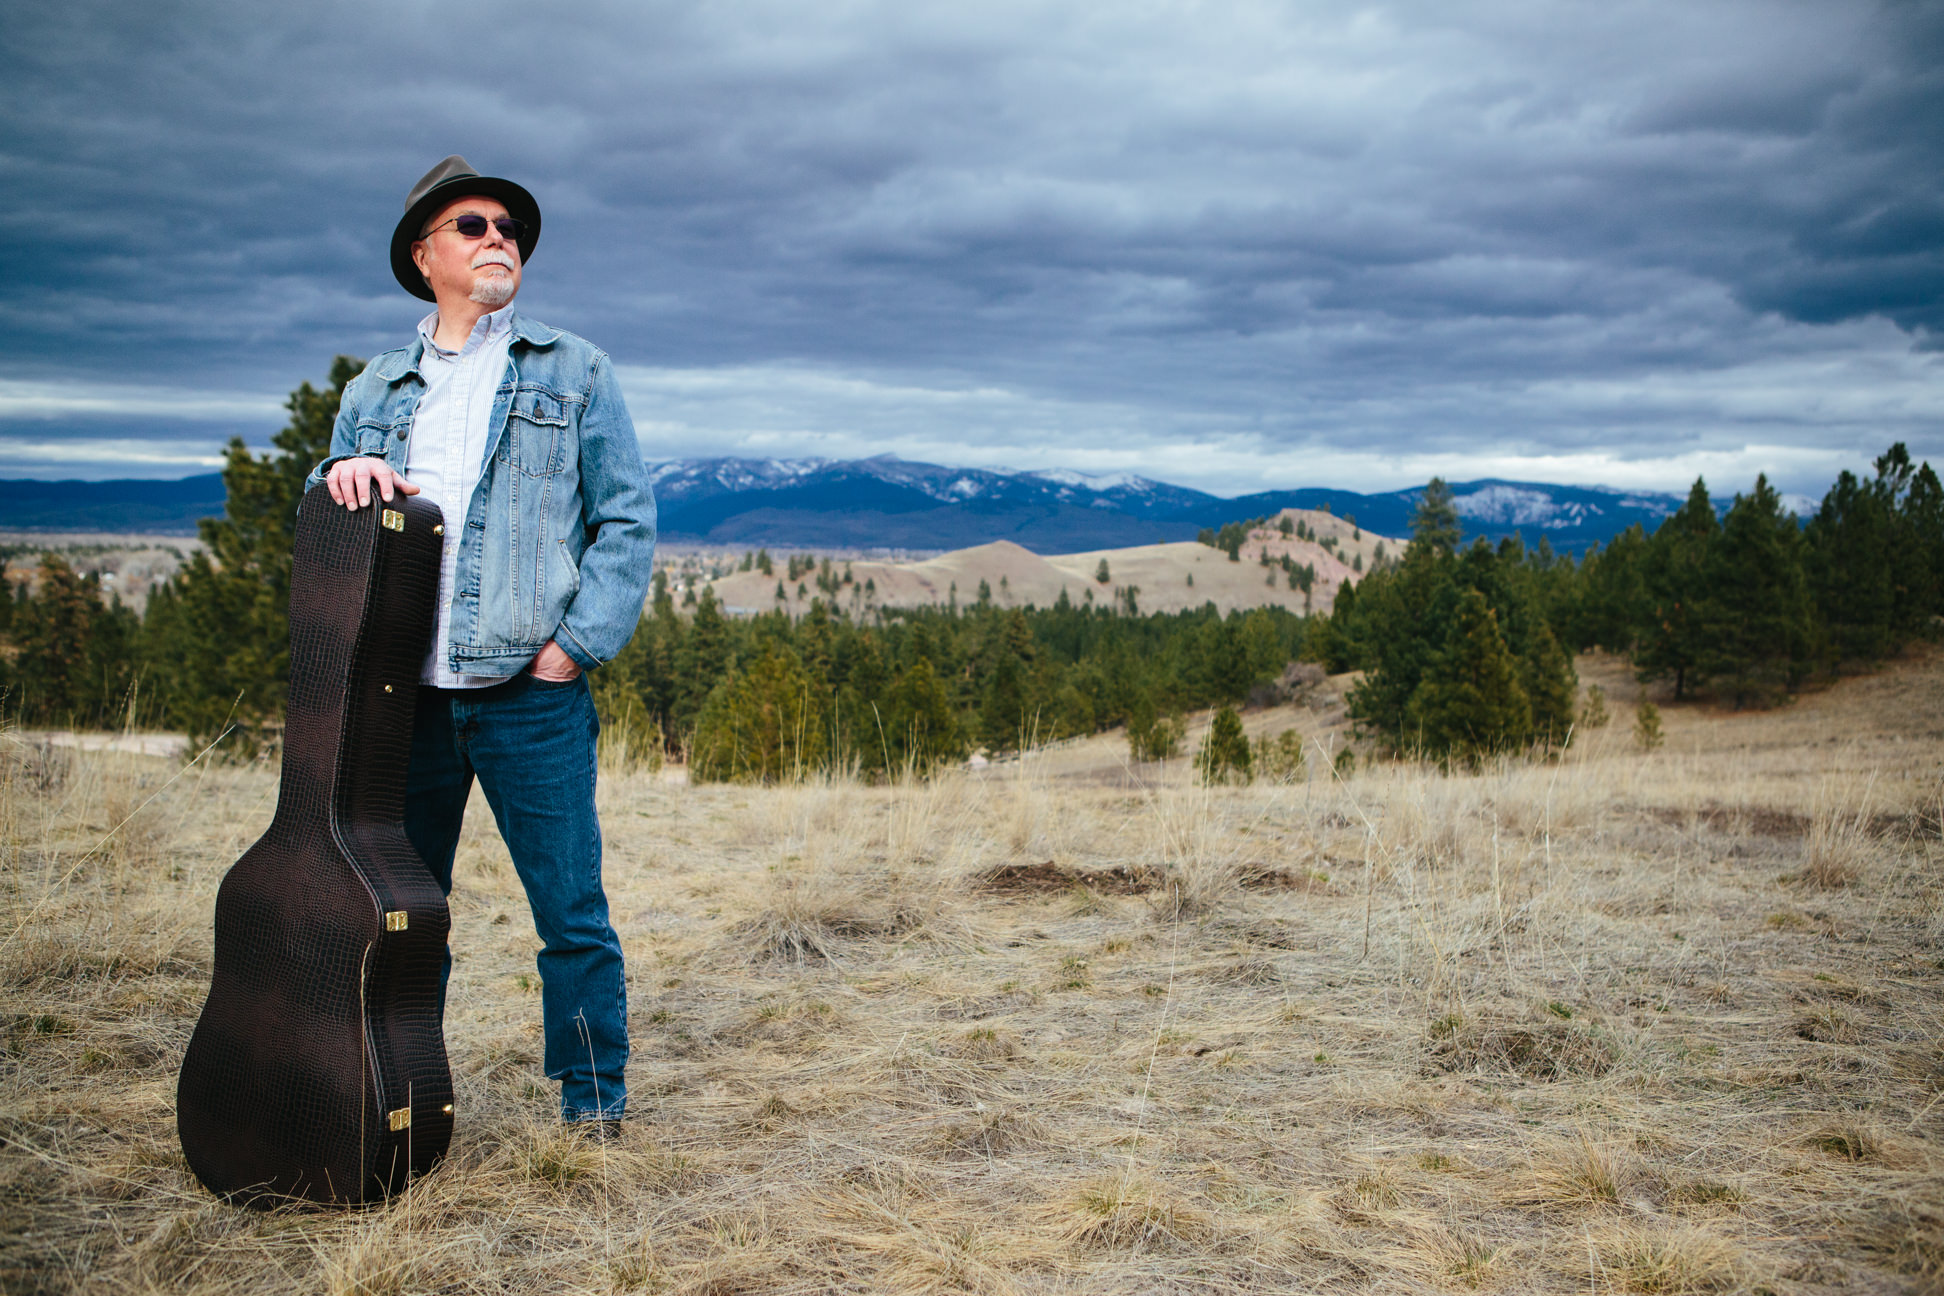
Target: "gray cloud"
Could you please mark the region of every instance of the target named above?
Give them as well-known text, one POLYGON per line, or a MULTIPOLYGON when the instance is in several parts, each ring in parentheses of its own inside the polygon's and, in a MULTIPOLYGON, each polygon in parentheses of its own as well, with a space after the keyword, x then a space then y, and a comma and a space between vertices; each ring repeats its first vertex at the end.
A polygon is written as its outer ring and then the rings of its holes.
MULTIPOLYGON (((357 3, 285 13, 243 4, 88 3, 0 15, 0 222, 9 268, 0 281, 0 379, 103 393, 167 390, 179 409, 237 394, 273 402, 341 351, 367 355, 403 340, 420 309, 389 280, 384 245, 410 180, 449 150, 533 187, 548 216, 522 307, 592 337, 637 375, 635 411, 651 453, 910 453, 970 463, 1129 468, 1227 490, 1312 481, 1371 486, 1475 469, 1675 487, 1698 466, 1737 482, 1763 467, 1808 490, 1896 438, 1944 458, 1937 340, 1944 328, 1944 6, 1935 3, 1485 4, 810 6, 783 3, 529 6, 487 2, 465 7, 357 3)), ((102 415, 0 407, 0 472, 28 471, 19 444, 126 444, 135 426, 204 454, 234 422, 154 411, 154 396, 103 434, 102 415)), ((158 470, 105 458, 82 476, 158 470)))

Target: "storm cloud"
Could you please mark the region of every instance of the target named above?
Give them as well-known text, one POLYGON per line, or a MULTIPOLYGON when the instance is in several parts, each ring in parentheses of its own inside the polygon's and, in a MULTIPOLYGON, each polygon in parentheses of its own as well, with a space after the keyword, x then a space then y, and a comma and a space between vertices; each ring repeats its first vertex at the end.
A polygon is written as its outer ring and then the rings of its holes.
POLYGON ((1732 490, 1763 470, 1812 493, 1895 438, 1944 459, 1944 3, 1887 3, 1051 4, 499 4, 83 4, 9 7, 0 21, 0 177, 7 269, 0 285, 0 471, 12 475, 172 475, 197 469, 233 433, 266 443, 282 396, 342 352, 366 356, 404 341, 423 308, 392 283, 384 249, 410 183, 449 151, 532 188, 547 216, 521 309, 586 335, 615 357, 648 454, 898 455, 966 465, 1130 470, 1219 491, 1316 484, 1382 489, 1442 472, 1679 489, 1698 472, 1732 490))

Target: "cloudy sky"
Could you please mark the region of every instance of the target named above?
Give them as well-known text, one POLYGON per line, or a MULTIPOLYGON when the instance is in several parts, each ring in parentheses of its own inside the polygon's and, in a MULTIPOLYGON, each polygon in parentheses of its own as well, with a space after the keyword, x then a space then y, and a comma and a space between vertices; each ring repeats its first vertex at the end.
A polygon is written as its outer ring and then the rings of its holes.
POLYGON ((175 476, 208 469, 228 435, 267 444, 286 393, 341 352, 367 356, 404 341, 423 308, 390 279, 385 246, 411 182, 450 151, 533 189, 547 218, 520 307, 591 338, 616 359, 647 456, 879 454, 973 466, 1137 472, 1224 493, 1309 484, 1385 490, 1440 474, 1678 489, 1702 472, 1719 491, 1745 488, 1758 470, 1812 495, 1898 438, 1944 462, 1944 0, 1632 0, 1214 3, 847 3, 235 3, 72 0, 0 9, 0 476, 175 476))

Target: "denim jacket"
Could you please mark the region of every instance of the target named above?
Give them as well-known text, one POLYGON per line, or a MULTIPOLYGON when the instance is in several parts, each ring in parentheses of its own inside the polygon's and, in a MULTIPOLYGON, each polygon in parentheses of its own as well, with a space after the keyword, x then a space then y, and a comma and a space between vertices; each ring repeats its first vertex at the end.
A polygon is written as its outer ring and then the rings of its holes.
MULTIPOLYGON (((656 537, 656 507, 646 468, 608 356, 578 336, 516 315, 508 365, 495 396, 479 482, 466 508, 452 594, 448 667, 456 673, 495 676, 516 675, 551 638, 585 670, 617 656, 636 628, 649 584, 656 537)), ((425 386, 419 371, 425 340, 417 336, 409 346, 378 355, 344 390, 328 456, 305 483, 313 489, 337 461, 354 456, 380 457, 402 474, 409 450, 414 414, 425 386)), ((446 526, 462 524, 449 510, 446 526)))

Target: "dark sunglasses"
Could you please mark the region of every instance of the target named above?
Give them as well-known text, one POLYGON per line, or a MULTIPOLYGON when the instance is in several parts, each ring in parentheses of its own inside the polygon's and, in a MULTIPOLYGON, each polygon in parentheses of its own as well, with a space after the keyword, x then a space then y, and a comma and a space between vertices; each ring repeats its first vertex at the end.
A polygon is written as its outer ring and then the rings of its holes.
MULTIPOLYGON (((486 217, 476 214, 465 214, 451 218, 426 230, 421 238, 427 237, 445 224, 451 224, 461 236, 470 240, 482 238, 486 233, 489 223, 486 217)), ((502 216, 489 222, 507 240, 517 244, 525 229, 524 223, 509 216, 502 216)))

